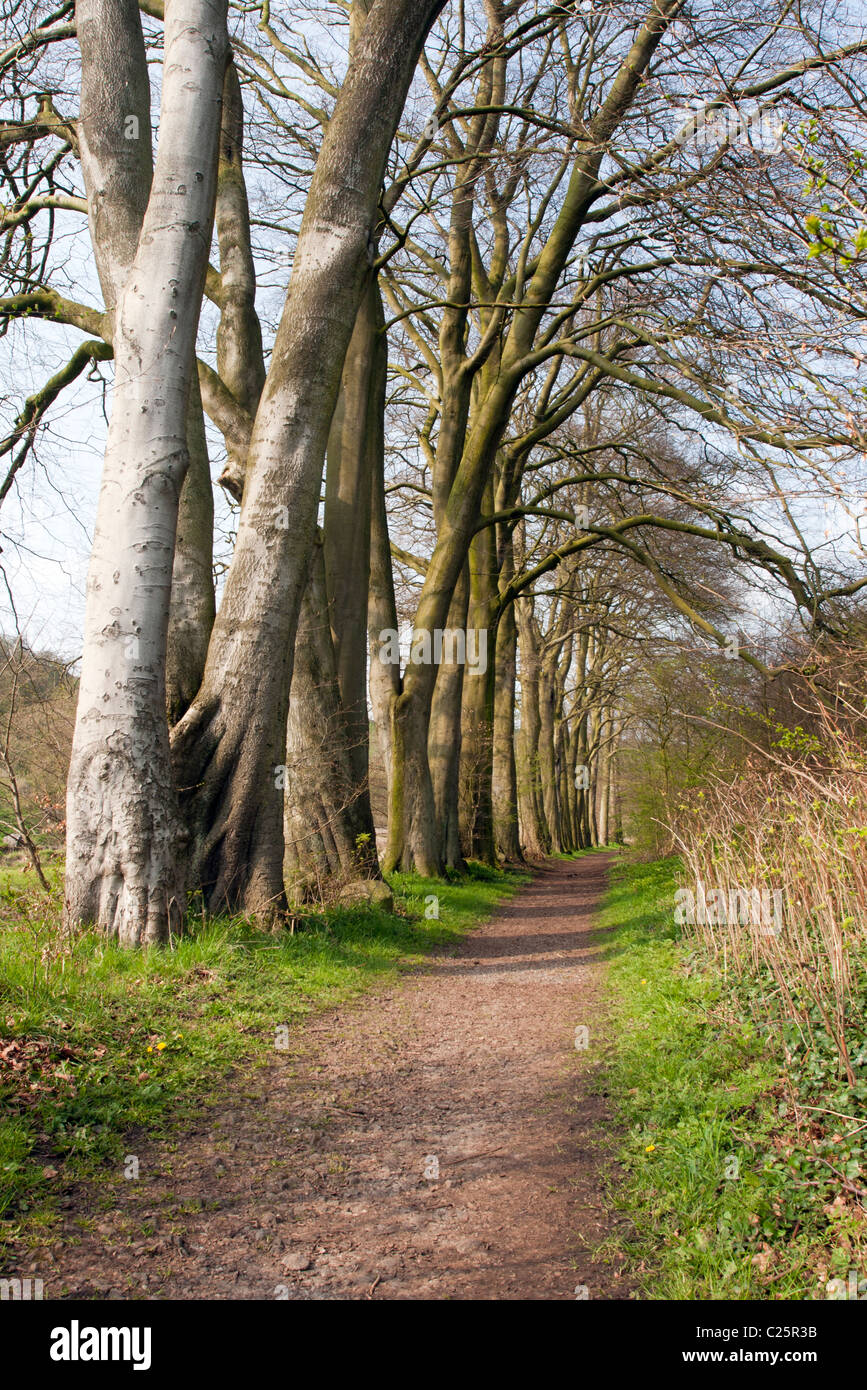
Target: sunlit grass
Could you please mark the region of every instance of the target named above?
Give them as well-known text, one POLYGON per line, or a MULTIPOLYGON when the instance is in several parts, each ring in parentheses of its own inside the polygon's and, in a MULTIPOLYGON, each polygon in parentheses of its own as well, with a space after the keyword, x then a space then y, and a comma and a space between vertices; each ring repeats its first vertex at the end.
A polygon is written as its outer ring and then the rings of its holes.
MULTIPOLYGON (((675 860, 616 868, 602 917, 610 966, 613 1058, 605 1071, 605 1086, 626 1129, 621 1156, 627 1175, 618 1196, 635 1224, 636 1236, 628 1248, 629 1264, 642 1281, 644 1297, 667 1299, 807 1299, 822 1297, 826 1280, 863 1267, 867 1253, 867 1228, 862 1207, 851 1200, 835 1200, 842 1189, 822 1157, 842 1150, 842 1134, 823 1136, 817 1114, 807 1113, 809 1132, 794 1122, 782 1026, 755 1024, 748 978, 725 977, 712 959, 693 951, 674 925, 675 860)), ((810 1094, 812 1104, 840 1107, 833 1066, 810 1094)), ((831 1118, 831 1130, 849 1131, 840 1118, 831 1118)))
POLYGON ((9 1051, 0 1086, 0 1219, 13 1236, 51 1209, 61 1183, 119 1162, 128 1130, 146 1126, 150 1135, 190 1105, 219 1096, 233 1067, 261 1065, 274 1055, 277 1028, 288 1025, 290 1035, 312 1012, 340 1003, 422 961, 431 950, 446 947, 486 917, 514 890, 520 876, 476 866, 467 876, 449 882, 394 875, 395 912, 364 906, 307 913, 303 929, 275 936, 261 933, 244 920, 190 921, 186 933, 170 950, 122 951, 91 931, 68 939, 60 930, 60 899, 32 891, 33 875, 7 874, 0 884, 0 1047, 9 1051))

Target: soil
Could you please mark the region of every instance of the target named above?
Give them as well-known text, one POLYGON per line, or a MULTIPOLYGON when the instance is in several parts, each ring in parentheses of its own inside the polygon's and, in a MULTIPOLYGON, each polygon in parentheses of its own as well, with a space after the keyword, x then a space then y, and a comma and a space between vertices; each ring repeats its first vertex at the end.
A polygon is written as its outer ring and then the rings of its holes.
POLYGON ((260 1069, 222 1082, 177 1140, 131 1141, 140 1162, 139 1181, 118 1181, 107 1205, 105 1186, 81 1187, 66 1196, 64 1233, 45 1272, 46 1297, 180 1299, 624 1299, 634 1295, 620 1257, 593 1253, 621 1229, 607 1193, 613 1171, 614 1130, 604 1091, 604 934, 593 924, 611 856, 596 855, 572 861, 550 861, 485 925, 389 987, 316 1017, 291 1035, 290 1048, 260 1069))

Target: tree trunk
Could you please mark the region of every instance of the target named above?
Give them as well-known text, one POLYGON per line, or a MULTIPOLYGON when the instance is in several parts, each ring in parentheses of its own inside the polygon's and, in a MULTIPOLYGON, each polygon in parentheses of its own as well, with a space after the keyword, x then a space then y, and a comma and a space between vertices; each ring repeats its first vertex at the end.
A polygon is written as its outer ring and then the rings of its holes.
POLYGON ((322 543, 315 543, 310 573, 301 608, 289 708, 285 773, 285 804, 286 874, 294 900, 325 898, 355 879, 380 878, 368 802, 360 797, 340 692, 331 628, 322 543))
MULTIPOLYGON (((153 177, 148 70, 138 5, 130 0, 78 0, 76 14, 83 69, 81 111, 78 124, 82 166, 88 193, 88 214, 92 242, 106 311, 113 314, 135 257, 153 177)), ((196 380, 192 381, 187 420, 188 468, 181 496, 176 543, 167 647, 167 710, 170 724, 180 718, 199 688, 215 611, 212 566, 213 544, 213 498, 200 394, 196 380)))
MULTIPOLYGON (((582 143, 548 238, 533 262, 532 277, 500 347, 488 359, 479 377, 478 399, 437 534, 437 542, 427 570, 417 608, 414 630, 432 640, 435 630, 444 626, 454 590, 475 532, 483 492, 488 481, 522 381, 536 365, 533 356, 536 339, 595 193, 608 137, 614 132, 641 84, 644 72, 666 31, 668 8, 675 10, 680 0, 660 0, 660 10, 652 12, 638 33, 593 121, 592 138, 582 143)), ((404 674, 403 691, 394 707, 393 729, 401 725, 400 748, 414 746, 413 767, 421 768, 434 684, 425 665, 409 666, 404 674)), ((417 837, 430 817, 413 805, 413 832, 417 837)), ((403 792, 394 807, 406 815, 410 813, 410 799, 403 792)), ((431 840, 425 845, 424 858, 433 863, 439 856, 431 840)), ((426 803, 427 785, 419 785, 413 792, 426 803)), ((450 295, 456 278, 454 265, 449 287, 450 295)), ((465 240, 459 254, 466 255, 465 240)), ((398 739, 393 752, 398 756, 398 739)))
POLYGON ((614 725, 614 739, 610 761, 609 800, 609 825, 613 843, 622 845, 624 841, 621 804, 618 782, 617 769, 617 755, 622 729, 622 720, 616 719, 614 725))
POLYGON ((344 367, 341 391, 331 428, 327 456, 324 550, 326 582, 341 710, 354 784, 355 817, 375 849, 375 835, 369 794, 366 618, 370 577, 371 471, 383 466, 384 403, 380 395, 376 337, 381 333, 381 301, 375 277, 371 275, 362 299, 344 367))
MULTIPOLYGON (((214 205, 221 96, 227 50, 225 0, 173 0, 166 24, 159 148, 153 182, 131 272, 118 298, 114 331, 115 385, 90 568, 81 679, 68 787, 66 907, 70 923, 95 923, 126 946, 164 941, 181 922, 185 906, 181 828, 171 774, 166 709, 166 650, 179 500, 188 463, 187 426, 197 324, 207 262, 214 205)), ((91 95, 114 56, 96 41, 83 67, 83 89, 91 95)), ((112 137, 122 145, 125 130, 120 124, 112 137)), ((115 27, 102 36, 110 44, 115 27)))
POLYGON ((608 814, 609 810, 610 754, 609 736, 610 732, 610 719, 607 713, 600 713, 600 747, 597 762, 598 773, 597 788, 597 817, 598 837, 600 845, 608 844, 609 826, 608 814))
POLYGON ((173 570, 167 646, 166 684, 168 722, 172 726, 183 716, 198 691, 204 670, 215 613, 213 555, 214 499, 198 378, 193 372, 187 416, 187 440, 189 461, 180 499, 173 570))
POLYGON ((150 193, 153 173, 148 65, 137 0, 76 0, 76 26, 82 65, 80 115, 77 124, 82 172, 87 193, 90 234, 106 311, 113 311, 121 295, 135 256, 150 193))
MULTIPOLYGON (((220 257, 220 318, 217 330, 217 365, 220 378, 235 399, 251 417, 255 417, 265 380, 265 371, 261 327, 255 306, 256 277, 251 245, 249 211, 243 167, 244 117, 241 89, 235 64, 229 63, 225 76, 222 126, 220 141, 215 225, 220 257)), ((238 501, 242 497, 246 469, 246 449, 239 451, 232 440, 227 440, 228 458, 220 482, 238 501)))
MULTIPOLYGON (((387 802, 391 806, 393 757, 391 735, 392 703, 401 690, 399 660, 381 659, 393 656, 388 646, 388 634, 397 634, 398 626, 384 487, 384 436, 380 421, 384 422, 385 396, 387 384, 387 342, 384 329, 384 313, 380 294, 377 289, 376 308, 378 329, 375 345, 374 377, 371 384, 372 410, 378 426, 369 442, 374 453, 370 469, 371 500, 370 517, 370 570, 367 603, 368 651, 370 704, 386 778, 387 802)), ((396 863, 400 856, 400 846, 392 842, 392 820, 389 816, 389 842, 384 848, 384 858, 396 863)))
POLYGON ((566 848, 570 852, 579 848, 577 805, 577 791, 575 785, 576 739, 570 723, 564 719, 562 726, 563 770, 562 784, 563 788, 564 824, 566 848))
POLYGON ((587 752, 587 759, 590 769, 590 786, 587 797, 587 809, 589 844, 596 848, 599 844, 597 809, 599 770, 599 752, 598 713, 594 709, 588 713, 587 728, 588 741, 587 752))
POLYGON ((416 872, 425 877, 438 877, 442 872, 439 831, 427 750, 431 690, 426 699, 409 699, 405 691, 393 698, 391 705, 392 774, 389 807, 389 841, 383 866, 385 874, 399 868, 406 872, 416 872))
POLYGON ((499 623, 496 642, 492 787, 492 810, 496 853, 507 862, 519 862, 523 859, 519 835, 517 773, 515 743, 516 646, 517 636, 513 604, 508 604, 499 623))
MULTIPOLYGON (((495 528, 489 525, 476 534, 470 546, 470 602, 468 612, 468 643, 472 631, 476 653, 485 652, 485 664, 479 661, 476 670, 468 667, 464 683, 461 775, 462 835, 465 854, 491 864, 496 862, 493 826, 492 781, 496 629, 495 621, 498 593, 497 549, 495 528)), ((482 516, 491 516, 494 510, 493 480, 489 480, 484 491, 481 508, 482 516)))
POLYGON ((582 785, 577 791, 576 815, 577 821, 577 848, 589 848, 592 842, 591 838, 589 818, 590 784, 590 771, 588 765, 587 736, 587 715, 583 714, 576 732, 576 770, 582 773, 582 785), (583 785, 586 779, 587 787, 583 785))
POLYGON ((371 277, 362 300, 345 364, 339 401, 332 423, 328 448, 324 538, 314 549, 310 576, 302 605, 290 698, 287 738, 285 830, 287 876, 295 897, 326 897, 356 881, 381 880, 368 784, 367 654, 365 632, 370 563, 371 470, 383 467, 382 347, 376 340, 382 333, 381 303, 375 278, 371 277))
POLYGON ((540 717, 539 766, 545 821, 550 837, 551 853, 562 853, 562 844, 558 787, 558 767, 555 744, 555 673, 550 658, 542 662, 539 683, 539 713, 540 717))
POLYGON ((530 858, 542 858, 551 851, 550 834, 545 820, 540 767, 540 751, 541 728, 539 679, 540 675, 540 660, 532 606, 522 600, 515 609, 519 637, 521 697, 521 729, 518 744, 520 755, 519 799, 523 806, 522 829, 524 847, 530 858))
POLYGON ((274 771, 284 760, 292 656, 305 576, 313 541, 326 443, 367 268, 375 252, 374 233, 385 161, 424 39, 445 0, 378 0, 362 30, 324 136, 307 197, 287 296, 249 446, 242 510, 234 556, 214 628, 202 688, 172 736, 183 807, 192 831, 191 883, 201 887, 211 910, 238 910, 268 918, 284 908, 282 806, 274 771))
MULTIPOLYGON (((438 831, 440 856, 445 867, 455 869, 466 868, 461 840, 459 800, 459 784, 462 750, 461 705, 466 676, 463 662, 443 660, 438 669, 432 702, 428 741, 428 755, 432 781, 438 831)), ((469 577, 466 567, 459 578, 449 611, 447 625, 451 631, 464 631, 467 624, 469 577)))
POLYGON ((468 673, 464 691, 462 746, 467 756, 462 761, 462 810, 464 814, 463 841, 465 854, 488 864, 497 864, 494 837, 492 784, 494 719, 496 629, 485 629, 490 657, 486 672, 468 673))

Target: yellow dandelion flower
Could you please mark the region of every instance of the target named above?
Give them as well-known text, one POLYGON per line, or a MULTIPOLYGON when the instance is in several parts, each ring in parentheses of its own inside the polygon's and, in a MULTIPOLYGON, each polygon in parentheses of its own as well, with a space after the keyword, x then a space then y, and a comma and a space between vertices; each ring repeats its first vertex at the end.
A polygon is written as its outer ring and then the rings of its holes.
POLYGON ((157 1051, 161 1051, 166 1049, 167 1045, 165 1042, 159 1042, 157 1045, 157 1051))
POLYGON ((645 1147, 645 1152, 649 1154, 655 1151, 656 1147, 655 1144, 651 1143, 645 1147))

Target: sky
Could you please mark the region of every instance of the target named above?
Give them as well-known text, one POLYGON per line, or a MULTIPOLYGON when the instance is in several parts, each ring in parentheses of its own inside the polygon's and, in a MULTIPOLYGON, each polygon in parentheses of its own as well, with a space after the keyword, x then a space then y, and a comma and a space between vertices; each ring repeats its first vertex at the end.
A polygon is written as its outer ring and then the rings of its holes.
MULTIPOLYGON (((50 651, 73 663, 80 653, 89 544, 95 517, 111 392, 111 363, 99 364, 93 380, 83 376, 53 405, 35 448, 3 504, 0 519, 0 632, 9 636, 19 631, 33 649, 50 651)), ((13 420, 26 396, 41 385, 65 362, 82 339, 79 331, 44 322, 12 325, 0 347, 3 385, 0 406, 4 426, 13 420)), ((77 300, 100 306, 100 296, 83 218, 62 212, 57 219, 53 280, 59 290, 77 300)), ((262 280, 268 285, 261 302, 267 319, 275 320, 288 276, 288 259, 278 257, 262 280)), ((818 540, 826 529, 837 533, 849 524, 837 503, 812 504, 808 526, 818 540)), ((220 487, 216 487, 218 558, 228 559, 232 511, 220 487)), ((209 356, 214 342, 214 312, 206 304, 202 326, 202 356, 209 356)), ((209 430, 214 480, 222 469, 224 454, 219 434, 209 430)), ((158 100, 158 69, 154 69, 154 100, 158 100)))

